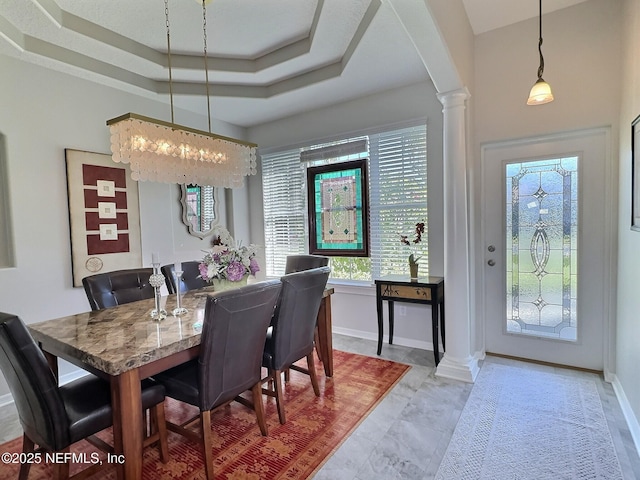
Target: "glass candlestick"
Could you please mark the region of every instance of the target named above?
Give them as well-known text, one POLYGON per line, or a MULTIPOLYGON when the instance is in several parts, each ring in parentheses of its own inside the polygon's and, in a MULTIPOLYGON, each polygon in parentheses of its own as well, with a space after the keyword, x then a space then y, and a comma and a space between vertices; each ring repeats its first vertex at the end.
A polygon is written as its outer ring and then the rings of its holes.
POLYGON ((187 313, 189 311, 185 308, 181 306, 181 294, 180 281, 184 271, 176 270, 174 272, 175 277, 176 293, 176 308, 171 312, 175 316, 179 316, 187 313))
POLYGON ((161 307, 161 301, 160 288, 165 282, 164 276, 160 272, 160 263, 153 263, 153 271, 154 273, 150 276, 149 281, 150 285, 154 288, 155 308, 151 312, 151 316, 155 321, 160 321, 166 318, 167 314, 166 310, 161 307))

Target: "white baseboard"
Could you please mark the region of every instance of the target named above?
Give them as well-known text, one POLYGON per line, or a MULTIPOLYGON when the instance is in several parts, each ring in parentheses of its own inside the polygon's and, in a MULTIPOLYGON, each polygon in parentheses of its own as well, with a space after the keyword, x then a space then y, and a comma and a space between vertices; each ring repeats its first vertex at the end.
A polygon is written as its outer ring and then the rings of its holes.
MULTIPOLYGON (((377 342, 378 338, 377 334, 369 331, 362 331, 337 327, 333 326, 332 330, 333 332, 347 336, 365 339, 377 342)), ((430 342, 420 341, 418 340, 400 337, 394 335, 394 345, 396 345, 433 351, 433 344, 430 342)), ((388 343, 388 335, 383 335, 383 346, 388 343)))
POLYGON ((637 452, 640 456, 640 425, 630 405, 620 382, 616 375, 612 373, 611 378, 611 383, 621 408, 628 427, 630 431, 637 452))
MULTIPOLYGON (((64 375, 60 376, 59 381, 59 385, 63 385, 70 382, 87 375, 88 373, 84 370, 78 369, 64 375)), ((14 403, 12 395, 8 393, 0 396, 0 408, 14 403)))

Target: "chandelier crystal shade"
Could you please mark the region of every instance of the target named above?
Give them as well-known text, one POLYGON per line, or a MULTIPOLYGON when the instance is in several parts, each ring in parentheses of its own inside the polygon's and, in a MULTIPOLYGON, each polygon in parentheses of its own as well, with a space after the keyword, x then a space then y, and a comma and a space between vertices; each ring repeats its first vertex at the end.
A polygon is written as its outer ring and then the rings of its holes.
POLYGON ((256 144, 193 129, 130 113, 107 121, 110 127, 112 159, 116 162, 130 164, 132 179, 136 181, 152 181, 166 183, 209 185, 218 187, 233 188, 242 186, 245 176, 256 174, 256 144))
POLYGON ((256 174, 256 144, 211 133, 211 122, 207 57, 206 12, 206 4, 209 0, 202 0, 203 20, 204 63, 209 132, 194 129, 175 124, 174 120, 168 0, 165 0, 165 11, 167 34, 167 52, 169 76, 169 89, 171 105, 171 123, 131 113, 106 121, 110 129, 112 158, 114 162, 130 164, 131 170, 131 178, 136 181, 148 181, 229 188, 242 187, 245 176, 256 174))

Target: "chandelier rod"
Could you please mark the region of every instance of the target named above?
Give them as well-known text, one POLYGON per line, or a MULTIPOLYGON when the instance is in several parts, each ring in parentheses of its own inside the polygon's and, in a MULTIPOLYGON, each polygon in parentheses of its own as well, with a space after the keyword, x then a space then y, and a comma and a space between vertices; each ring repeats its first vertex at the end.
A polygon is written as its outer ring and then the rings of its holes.
POLYGON ((165 0, 165 12, 166 26, 167 48, 167 53, 169 76, 169 89, 170 97, 171 119, 171 123, 175 123, 174 118, 173 88, 172 83, 172 76, 171 55, 170 34, 169 11, 168 4, 168 0, 165 0))
POLYGON ((206 7, 206 0, 202 0, 203 18, 203 32, 204 54, 205 79, 207 102, 208 122, 209 134, 212 131, 211 126, 210 98, 209 83, 208 67, 207 56, 207 30, 206 7))

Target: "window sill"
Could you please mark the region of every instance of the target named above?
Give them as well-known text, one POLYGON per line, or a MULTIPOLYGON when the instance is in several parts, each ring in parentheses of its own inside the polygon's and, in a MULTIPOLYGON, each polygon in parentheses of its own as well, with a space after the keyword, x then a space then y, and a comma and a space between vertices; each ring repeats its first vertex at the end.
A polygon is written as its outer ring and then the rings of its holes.
POLYGON ((329 279, 328 286, 334 288, 336 294, 362 295, 367 296, 375 296, 375 285, 372 283, 360 281, 338 280, 329 279))

